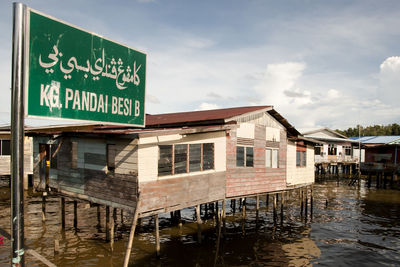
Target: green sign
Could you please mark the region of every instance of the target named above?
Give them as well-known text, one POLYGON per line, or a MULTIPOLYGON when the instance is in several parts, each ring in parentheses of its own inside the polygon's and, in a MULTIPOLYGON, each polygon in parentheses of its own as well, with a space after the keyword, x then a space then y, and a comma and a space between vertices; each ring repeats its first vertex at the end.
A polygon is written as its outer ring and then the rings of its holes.
POLYGON ((96 122, 127 124, 144 127, 145 123, 145 94, 146 54, 137 51, 125 46, 59 21, 31 10, 28 12, 29 46, 29 70, 28 89, 26 93, 26 115, 51 118, 75 119, 96 122))

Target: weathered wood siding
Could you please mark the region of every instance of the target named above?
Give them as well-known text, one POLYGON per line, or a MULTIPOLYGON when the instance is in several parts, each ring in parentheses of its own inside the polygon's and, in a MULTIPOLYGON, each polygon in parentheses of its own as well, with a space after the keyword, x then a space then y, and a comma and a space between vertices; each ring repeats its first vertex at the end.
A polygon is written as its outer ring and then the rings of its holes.
POLYGON ((315 179, 314 164, 314 147, 309 145, 307 146, 306 153, 306 167, 296 167, 296 143, 292 142, 288 142, 287 159, 287 186, 291 187, 299 185, 313 183, 315 179))
MULTIPOLYGON (((32 138, 30 137, 25 137, 24 140, 24 175, 28 175, 33 173, 33 161, 32 138)), ((4 155, 0 156, 0 175, 10 175, 11 173, 10 169, 11 157, 10 155, 4 155)), ((9 140, 10 139, 4 138, 1 139, 5 140, 9 140)))
MULTIPOLYGON (((268 116, 254 120, 254 158, 254 167, 236 167, 236 149, 237 145, 243 142, 242 137, 238 137, 236 131, 232 130, 227 138, 227 182, 226 197, 231 197, 255 194, 275 191, 285 189, 286 185, 286 167, 287 139, 286 132, 282 127, 275 124, 268 116), (279 161, 278 168, 267 168, 265 163, 266 147, 268 143, 274 147, 279 147, 279 161), (274 137, 274 141, 268 139, 276 134, 279 130, 279 139, 274 137), (272 126, 274 128, 273 133, 267 133, 272 126)), ((238 134, 243 134, 240 130, 238 134)), ((249 139, 248 144, 251 143, 249 139)), ((246 127, 248 130, 250 127, 246 127)))
POLYGON ((211 174, 200 174, 192 176, 157 180, 148 182, 141 182, 139 185, 140 189, 141 205, 138 209, 142 216, 146 216, 154 213, 171 211, 190 207, 198 204, 212 202, 224 199, 225 195, 225 172, 218 172, 211 174))
POLYGON ((55 141, 41 137, 37 137, 35 141, 35 168, 34 175, 35 185, 40 182, 40 166, 39 144, 59 144, 60 146, 57 156, 57 169, 50 168, 49 186, 62 192, 74 194, 78 197, 84 197, 94 202, 112 206, 124 206, 132 208, 136 205, 138 187, 137 174, 137 149, 136 140, 114 138, 110 139, 94 138, 63 137, 55 141), (115 159, 113 169, 109 169, 107 165, 107 146, 112 144, 113 152, 115 159))

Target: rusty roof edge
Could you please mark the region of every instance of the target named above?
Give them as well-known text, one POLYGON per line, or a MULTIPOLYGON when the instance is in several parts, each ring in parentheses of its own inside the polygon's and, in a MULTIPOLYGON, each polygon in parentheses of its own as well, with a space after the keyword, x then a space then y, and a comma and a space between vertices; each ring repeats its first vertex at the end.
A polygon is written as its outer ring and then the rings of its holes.
POLYGON ((239 115, 224 119, 224 122, 227 123, 233 121, 237 121, 239 118, 252 115, 254 114, 266 112, 273 109, 273 106, 266 106, 268 107, 261 108, 257 110, 244 113, 239 115))
POLYGON ((294 141, 300 140, 305 141, 310 143, 319 144, 327 144, 327 143, 322 141, 311 138, 306 137, 302 136, 295 136, 297 137, 293 137, 289 138, 289 140, 294 141))
POLYGON ((274 109, 272 107, 272 109, 267 111, 270 115, 274 117, 281 125, 283 125, 292 136, 301 136, 301 133, 293 126, 278 112, 274 109))
POLYGON ((150 137, 160 135, 179 134, 184 135, 191 134, 195 134, 211 132, 222 131, 230 130, 238 126, 232 124, 228 124, 226 125, 215 125, 199 127, 170 128, 151 130, 138 133, 139 138, 142 137, 150 137))

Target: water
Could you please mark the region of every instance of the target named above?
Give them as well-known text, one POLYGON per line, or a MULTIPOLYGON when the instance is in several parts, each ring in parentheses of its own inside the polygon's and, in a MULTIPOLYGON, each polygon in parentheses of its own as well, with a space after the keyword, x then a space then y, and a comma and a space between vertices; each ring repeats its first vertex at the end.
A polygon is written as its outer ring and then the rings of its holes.
MULTIPOLYGON (((314 196, 313 217, 301 216, 297 195, 292 194, 282 223, 279 213, 275 224, 273 219, 271 201, 267 210, 263 196, 257 221, 254 199, 248 200, 246 221, 241 220, 241 211, 232 214, 231 208, 227 208, 227 222, 221 239, 218 256, 216 258, 218 228, 214 219, 210 218, 204 222, 202 244, 197 243, 197 226, 194 222, 194 208, 182 211, 183 226, 171 225, 169 214, 163 214, 160 219, 161 256, 157 258, 155 254, 154 221, 150 218, 145 218, 137 229, 131 257, 131 266, 213 266, 215 262, 220 266, 308 266, 312 265, 331 266, 400 266, 400 190, 366 189, 363 183, 360 188, 348 186, 343 179, 338 185, 336 181, 318 182, 314 187, 314 196)), ((66 232, 60 232, 59 199, 49 197, 46 209, 47 220, 42 223, 41 206, 41 196, 29 194, 26 201, 25 214, 25 228, 26 244, 58 266, 122 266, 129 233, 131 217, 125 215, 122 222, 118 211, 114 249, 111 254, 109 244, 104 241, 105 210, 101 209, 102 216, 101 227, 97 227, 97 209, 84 203, 78 204, 78 232, 73 229, 73 202, 66 203, 66 232), (59 239, 60 249, 59 254, 54 254, 54 239, 59 239)), ((8 188, 0 188, 0 228, 10 232, 10 193, 8 188)), ((10 241, 4 239, 0 244, 0 266, 10 266, 10 241)), ((26 266, 45 266, 28 254, 26 258, 26 266)))

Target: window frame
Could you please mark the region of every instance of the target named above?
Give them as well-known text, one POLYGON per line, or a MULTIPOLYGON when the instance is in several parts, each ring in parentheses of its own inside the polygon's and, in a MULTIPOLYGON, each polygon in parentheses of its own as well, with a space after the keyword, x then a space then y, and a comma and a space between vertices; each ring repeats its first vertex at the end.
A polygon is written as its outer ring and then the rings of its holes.
POLYGON ((279 168, 279 148, 271 148, 269 147, 265 149, 266 153, 265 154, 265 164, 266 168, 276 169, 279 168), (274 154, 276 154, 276 166, 274 166, 274 154), (269 150, 270 154, 269 160, 267 155, 269 150), (268 160, 269 161, 269 165, 268 162, 268 160))
POLYGON ((158 177, 174 175, 186 174, 205 171, 211 170, 215 170, 215 143, 187 143, 185 144, 158 145, 158 170, 157 168, 158 173, 157 175, 158 177), (171 146, 171 166, 170 164, 171 172, 165 172, 160 174, 160 162, 161 158, 160 149, 161 146, 167 147, 171 146), (185 150, 186 150, 185 170, 181 172, 176 173, 176 146, 186 146, 185 150), (191 164, 190 151, 190 146, 200 145, 200 170, 195 170, 191 171, 190 168, 191 164), (205 158, 205 152, 204 146, 209 144, 211 147, 210 151, 212 152, 207 154, 207 155, 211 156, 212 162, 206 168, 205 163, 206 163, 205 158))
POLYGON ((236 167, 241 168, 253 168, 254 166, 254 147, 252 146, 237 145, 236 148, 236 167), (243 165, 238 165, 238 149, 241 149, 239 148, 243 148, 243 165), (248 148, 250 153, 250 148, 252 151, 251 160, 251 164, 247 164, 250 162, 247 158, 249 157, 248 154, 248 148))
POLYGON ((3 156, 11 156, 11 140, 9 139, 0 139, 0 155, 3 156), (7 149, 8 147, 8 153, 3 153, 5 149, 4 142, 7 142, 8 144, 7 149))
POLYGON ((337 156, 337 145, 335 144, 328 144, 328 155, 331 156, 337 156))
POLYGON ((307 167, 307 147, 304 145, 297 145, 296 148, 296 167, 300 168, 304 168, 307 167))

